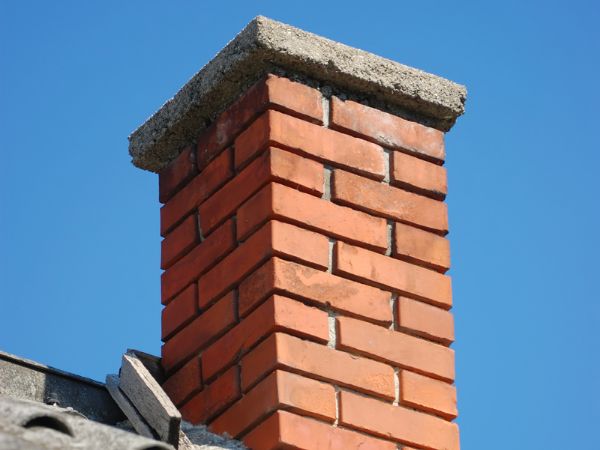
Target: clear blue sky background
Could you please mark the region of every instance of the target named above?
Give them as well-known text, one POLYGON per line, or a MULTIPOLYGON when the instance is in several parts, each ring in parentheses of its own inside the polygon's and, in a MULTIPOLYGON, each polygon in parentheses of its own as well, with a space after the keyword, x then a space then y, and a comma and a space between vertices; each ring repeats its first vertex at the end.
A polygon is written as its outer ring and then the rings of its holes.
POLYGON ((159 255, 159 210, 156 175, 132 167, 127 151, 127 137, 256 14, 263 14, 325 36, 446 77, 469 86, 467 113, 448 135, 449 197, 457 337, 457 379, 463 449, 600 449, 600 400, 599 211, 600 6, 597 1, 408 2, 274 1, 249 2, 153 1, 1 1, 0 6, 0 349, 100 380, 118 368, 121 353, 129 346, 158 354, 160 346, 159 255))

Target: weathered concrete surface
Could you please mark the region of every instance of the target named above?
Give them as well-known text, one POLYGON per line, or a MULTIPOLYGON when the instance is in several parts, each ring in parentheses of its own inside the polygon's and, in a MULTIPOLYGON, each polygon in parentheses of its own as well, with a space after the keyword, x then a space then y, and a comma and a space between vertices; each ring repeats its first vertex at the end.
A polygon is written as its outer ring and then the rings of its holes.
POLYGON ((89 420, 76 411, 26 400, 20 400, 0 395, 0 448, 5 449, 92 449, 105 450, 142 449, 173 449, 173 447, 161 442, 89 420))
POLYGON ((182 148, 194 140, 199 131, 238 97, 249 86, 267 72, 281 70, 291 74, 298 74, 374 100, 402 108, 427 119, 429 125, 447 131, 464 111, 466 92, 465 87, 444 79, 361 50, 356 49, 260 16, 252 21, 222 50, 150 118, 131 134, 129 149, 134 165, 147 170, 158 171, 177 155, 182 148))
POLYGON ((14 398, 30 400, 48 404, 54 404, 64 407, 71 407, 83 414, 90 419, 107 424, 112 424, 122 421, 125 417, 113 400, 102 383, 72 374, 0 351, 0 394, 14 398))

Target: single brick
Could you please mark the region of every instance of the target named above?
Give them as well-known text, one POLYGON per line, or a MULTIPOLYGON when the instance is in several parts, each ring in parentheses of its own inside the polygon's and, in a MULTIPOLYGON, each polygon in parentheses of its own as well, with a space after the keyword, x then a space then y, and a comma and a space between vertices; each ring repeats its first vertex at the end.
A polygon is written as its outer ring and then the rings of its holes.
POLYGON ((203 424, 210 420, 239 398, 240 394, 239 383, 239 371, 237 366, 233 366, 212 383, 195 395, 181 407, 179 408, 184 420, 191 422, 193 424, 203 424))
POLYGON ((438 415, 448 420, 451 420, 457 417, 456 390, 454 386, 442 381, 437 380, 408 371, 404 370, 400 372, 400 403, 412 407, 438 415))
POLYGON ((277 369, 269 375, 214 421, 210 425, 211 431, 220 434, 226 433, 236 438, 253 425, 277 409, 285 409, 331 422, 336 419, 336 395, 334 387, 328 384, 277 369))
POLYGON ((236 243, 234 233, 234 222, 231 220, 226 222, 220 227, 210 236, 161 275, 161 296, 163 304, 167 303, 171 298, 195 280, 202 274, 209 269, 224 256, 235 247, 236 243))
POLYGON ((336 205, 326 200, 305 194, 289 187, 276 183, 270 183, 249 200, 238 210, 237 219, 238 239, 246 236, 266 220, 273 219, 279 219, 297 224, 301 226, 380 251, 384 251, 387 247, 387 230, 386 221, 346 207, 336 205))
POLYGON ((454 340, 454 325, 453 316, 450 312, 437 307, 408 298, 404 297, 398 297, 397 319, 397 323, 400 330, 406 330, 413 334, 419 335, 428 339, 434 340, 446 345, 450 345, 454 340))
POLYGON ((192 394, 202 389, 203 385, 202 380, 200 357, 194 357, 165 381, 162 386, 169 397, 175 405, 180 405, 192 394))
POLYGON ((161 349, 162 359, 162 366, 166 372, 171 372, 182 362, 200 350, 224 332, 235 323, 236 318, 234 297, 233 293, 229 293, 218 301, 215 305, 199 316, 177 333, 164 344, 161 349))
POLYGON ((161 322, 162 328, 161 337, 164 342, 168 338, 175 332, 195 318, 197 314, 197 287, 196 283, 192 283, 185 289, 168 303, 162 312, 162 318, 161 322))
POLYGON ((273 295, 246 318, 203 352, 202 361, 204 376, 208 380, 250 349, 262 338, 276 331, 283 331, 300 337, 304 337, 325 343, 328 341, 328 320, 327 313, 288 298, 277 295, 273 295))
POLYGON ((394 237, 393 254, 395 257, 445 273, 450 268, 450 249, 449 240, 436 234, 397 222, 394 227, 393 239, 394 237))
POLYGON ((385 398, 394 399, 394 371, 390 366, 371 360, 353 355, 330 348, 323 345, 307 341, 282 333, 275 333, 260 344, 242 359, 242 388, 245 393, 250 388, 263 376, 276 368, 286 368, 292 371, 296 372, 385 398))
POLYGON ((199 209, 201 228, 203 233, 206 237, 212 229, 230 215, 248 198, 270 181, 278 181, 292 186, 293 190, 298 189, 321 196, 323 187, 323 165, 283 150, 275 148, 270 148, 259 157, 222 188, 202 204, 199 209))
POLYGON ((383 151, 380 146, 333 130, 316 125, 276 111, 269 110, 253 122, 235 141, 235 163, 236 167, 243 165, 258 152, 270 145, 280 146, 301 154, 357 172, 375 179, 382 180, 385 175, 385 168, 383 151))
POLYGON ((165 237, 161 243, 161 269, 166 269, 171 266, 197 244, 199 243, 198 222, 198 217, 194 214, 189 216, 179 225, 175 228, 165 237))
POLYGON ((390 180, 391 184, 401 187, 407 190, 416 192, 439 200, 443 200, 447 193, 447 176, 445 168, 436 164, 422 160, 394 150, 391 155, 391 169, 390 180))
POLYGON ((301 299, 305 301, 328 307, 338 311, 387 324, 391 322, 390 294, 382 290, 351 281, 328 273, 277 258, 272 258, 239 285, 239 307, 240 315, 244 316, 265 298, 274 293, 280 293, 301 299))
POLYGON ((460 450, 458 426, 454 423, 423 413, 385 403, 349 392, 342 391, 340 395, 340 424, 372 434, 427 449, 460 450))
POLYGON ((271 74, 267 76, 266 84, 268 89, 269 108, 277 110, 309 121, 318 124, 322 124, 323 118, 323 98, 321 92, 316 89, 295 81, 282 77, 271 74))
POLYGON ((292 225, 275 221, 270 221, 239 246, 231 253, 199 279, 199 302, 201 308, 205 307, 220 295, 238 283, 265 260, 272 256, 280 256, 284 258, 300 261, 322 269, 327 269, 329 256, 328 241, 326 237, 292 225))
POLYGON ((159 201, 164 204, 171 198, 173 194, 188 182, 197 172, 195 157, 195 146, 188 146, 179 154, 177 158, 173 161, 159 173, 159 201))
POLYGON ((278 410, 246 435, 243 441, 250 448, 255 450, 295 449, 342 450, 358 449, 363 450, 396 450, 396 444, 341 428, 335 428, 328 424, 313 419, 300 416, 286 411, 278 410))
POLYGON ((331 195, 332 201, 376 215, 403 222, 412 224, 444 234, 448 232, 447 205, 442 202, 409 192, 341 170, 334 170, 332 176, 332 190, 331 195))
POLYGON ((418 266, 338 241, 334 249, 334 273, 341 274, 365 283, 388 288, 406 295, 420 299, 447 309, 451 307, 452 303, 451 280, 449 276, 418 266))
POLYGON ((454 350, 416 337, 347 317, 337 316, 337 341, 339 349, 361 354, 401 367, 406 368, 447 381, 453 381, 455 376, 454 367, 454 350))
POLYGON ((161 236, 163 236, 187 215, 200 205, 207 198, 233 176, 232 159, 232 149, 227 149, 216 158, 198 175, 163 206, 160 211, 160 224, 161 236))
POLYGON ((367 139, 387 147, 404 150, 438 161, 443 161, 445 157, 444 134, 439 130, 422 125, 353 101, 343 101, 334 96, 331 100, 331 112, 330 127, 344 131, 367 139))
POLYGON ((323 115, 322 102, 322 95, 318 90, 297 82, 271 74, 268 74, 265 78, 261 79, 242 96, 220 115, 210 127, 202 133, 198 140, 198 164, 201 169, 222 149, 231 144, 236 136, 252 120, 268 108, 275 109, 291 114, 316 123, 321 124, 323 115))

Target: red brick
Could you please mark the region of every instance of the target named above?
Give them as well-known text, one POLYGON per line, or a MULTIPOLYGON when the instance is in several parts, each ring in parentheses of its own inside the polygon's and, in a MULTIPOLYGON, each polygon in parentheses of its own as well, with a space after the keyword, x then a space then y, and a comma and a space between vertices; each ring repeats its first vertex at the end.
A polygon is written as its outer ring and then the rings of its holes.
POLYGON ((254 269, 271 256, 280 256, 284 258, 300 261, 324 270, 328 264, 328 242, 326 237, 282 222, 270 221, 244 242, 201 278, 199 282, 199 295, 200 307, 203 308, 224 292, 237 284, 254 269))
POLYGON ((191 284, 179 294, 169 302, 162 312, 162 321, 161 319, 162 331, 161 336, 163 341, 170 337, 173 333, 177 331, 183 326, 193 320, 197 314, 197 284, 191 284))
POLYGON ((268 108, 279 110, 319 124, 322 123, 323 114, 321 93, 315 89, 279 76, 269 74, 253 86, 238 100, 225 110, 207 130, 203 132, 198 141, 198 164, 200 168, 204 167, 220 150, 231 144, 236 136, 249 122, 268 108))
POLYGON ((190 180, 197 172, 195 157, 195 146, 188 146, 172 162, 159 173, 159 201, 164 204, 171 198, 173 194, 190 180))
POLYGON ((421 410, 433 413, 442 417, 447 420, 451 420, 457 417, 456 395, 456 391, 455 387, 445 382, 434 379, 404 370, 400 374, 400 403, 421 410))
POLYGON ((406 330, 410 333, 448 345, 454 341, 454 325, 453 316, 449 311, 411 299, 404 297, 398 298, 397 319, 398 326, 400 330, 406 330))
POLYGON ((165 237, 161 243, 161 269, 166 269, 178 260, 190 250, 199 242, 198 223, 198 218, 195 214, 190 216, 175 228, 165 237))
POLYGON ((390 148, 401 149, 438 161, 443 161, 445 157, 444 136, 443 132, 399 117, 353 101, 342 101, 336 97, 331 98, 331 114, 330 127, 342 130, 351 134, 359 136, 390 148))
POLYGON ((372 434, 427 449, 460 450, 458 427, 456 424, 430 415, 395 406, 373 399, 342 391, 340 397, 340 424, 372 434))
POLYGON ((270 145, 279 146, 324 162, 331 163, 379 180, 383 179, 385 175, 385 168, 383 152, 381 147, 372 143, 310 123, 276 111, 267 111, 248 127, 235 141, 235 161, 236 167, 243 165, 258 152, 270 145))
POLYGON ((401 367, 406 368, 447 381, 454 381, 454 351, 444 346, 424 340, 419 338, 354 319, 340 316, 337 319, 337 338, 338 348, 361 354, 401 367))
POLYGON ((332 201, 376 215, 403 222, 412 224, 435 231, 441 234, 446 234, 448 230, 447 207, 445 203, 406 191, 340 170, 334 170, 332 177, 332 201))
POLYGON ((430 232, 397 222, 394 227, 393 239, 394 237, 393 255, 398 258, 444 273, 450 268, 450 247, 448 239, 430 232))
POLYGON ((182 362, 200 350, 224 332, 235 323, 236 318, 234 297, 233 293, 229 293, 218 301, 215 305, 199 316, 177 333, 164 344, 161 349, 162 357, 162 364, 165 371, 170 372, 182 362))
POLYGON ((204 236, 208 235, 213 228, 230 215, 248 198, 270 181, 278 181, 312 194, 322 195, 324 167, 318 163, 277 148, 270 148, 199 207, 201 227, 204 236))
POLYGON ((274 293, 279 293, 299 298, 304 301, 330 307, 335 310, 386 324, 391 322, 390 293, 304 266, 277 258, 272 258, 239 285, 239 305, 240 315, 244 316, 265 298, 274 293))
POLYGON ((451 307, 452 303, 451 280, 449 276, 418 266, 338 241, 334 249, 334 272, 370 284, 394 290, 402 294, 420 299, 447 309, 451 307))
POLYGON ((162 386, 169 397, 175 405, 179 405, 194 393, 202 389, 203 385, 202 380, 201 366, 199 357, 193 357, 193 358, 166 380, 162 386))
POLYGON ((275 333, 260 344, 242 359, 242 388, 245 393, 250 388, 264 375, 277 368, 286 368, 292 371, 389 399, 394 399, 394 372, 391 367, 381 363, 346 353, 318 344, 280 333, 275 333))
POLYGON ((266 186, 240 208, 237 215, 238 233, 238 238, 243 238, 265 221, 271 219, 279 219, 327 234, 334 237, 347 240, 377 250, 384 251, 387 247, 387 232, 386 221, 380 218, 376 218, 355 210, 334 204, 328 201, 305 194, 291 188, 276 183, 272 183, 266 186))
POLYGON ((163 206, 160 211, 161 235, 163 236, 187 215, 201 204, 206 199, 229 179, 233 176, 232 159, 232 149, 227 149, 213 161, 198 175, 163 206))
POLYGON ((219 434, 227 433, 231 436, 237 437, 261 419, 277 409, 284 409, 293 411, 303 415, 313 416, 326 421, 333 422, 336 417, 336 395, 334 386, 277 369, 263 380, 236 403, 209 425, 212 431, 219 434))
POLYGON ((447 193, 447 177, 445 168, 436 164, 422 160, 406 154, 396 151, 391 153, 391 184, 401 187, 407 190, 416 192, 439 200, 443 200, 447 193))
POLYGON ((352 449, 369 450, 396 450, 396 445, 390 442, 367 436, 363 434, 340 428, 335 428, 328 424, 304 417, 285 411, 278 410, 247 435, 243 440, 246 445, 254 450, 296 449, 301 450, 348 450, 352 449))
POLYGON ((236 243, 234 235, 234 222, 231 220, 225 223, 210 236, 161 275, 161 296, 163 304, 167 303, 171 298, 209 269, 226 254, 235 247, 236 243))
POLYGON ((327 313, 288 298, 277 295, 273 295, 258 308, 240 323, 203 352, 202 361, 204 376, 208 380, 240 356, 244 354, 262 338, 276 331, 283 331, 300 337, 304 337, 325 343, 328 341, 328 320, 327 313))
POLYGON ((217 415, 229 405, 239 398, 240 394, 239 383, 239 371, 237 366, 234 366, 209 385, 186 402, 180 409, 183 419, 194 424, 203 424, 217 415))

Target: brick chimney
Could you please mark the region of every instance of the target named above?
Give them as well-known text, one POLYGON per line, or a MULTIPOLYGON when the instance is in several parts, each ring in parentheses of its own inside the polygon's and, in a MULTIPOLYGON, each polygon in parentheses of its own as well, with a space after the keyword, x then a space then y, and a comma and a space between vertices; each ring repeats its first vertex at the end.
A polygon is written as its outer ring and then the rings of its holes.
POLYGON ((449 81, 265 18, 258 17, 129 138, 134 165, 159 173, 162 250, 162 363, 167 376, 164 388, 187 420, 240 439, 253 449, 459 449, 454 371, 451 278, 445 274, 450 265, 448 231, 444 135, 463 111, 466 89, 449 81))

